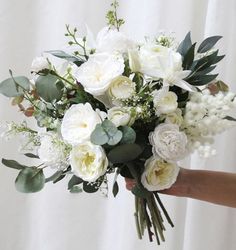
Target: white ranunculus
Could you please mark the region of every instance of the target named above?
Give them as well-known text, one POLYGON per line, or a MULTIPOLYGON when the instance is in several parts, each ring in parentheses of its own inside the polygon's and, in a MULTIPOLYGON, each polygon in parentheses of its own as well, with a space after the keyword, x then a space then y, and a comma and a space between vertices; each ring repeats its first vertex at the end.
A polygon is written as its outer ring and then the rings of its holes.
POLYGON ((31 70, 32 72, 36 72, 36 73, 44 69, 48 69, 50 66, 48 60, 44 57, 36 57, 33 61, 31 66, 31 70))
POLYGON ((103 53, 97 53, 89 57, 88 61, 81 65, 74 74, 74 76, 77 80, 77 81, 81 83, 87 92, 95 96, 103 95, 109 87, 110 83, 115 77, 119 76, 123 73, 124 69, 124 60, 121 56, 113 54, 103 53))
POLYGON ((72 145, 75 145, 83 142, 87 140, 89 140, 91 134, 95 128, 97 124, 101 123, 102 122, 101 118, 96 111, 94 111, 92 107, 89 103, 84 103, 86 104, 75 104, 70 107, 66 112, 63 118, 61 126, 61 132, 63 139, 72 145))
POLYGON ((101 146, 95 145, 88 141, 81 144, 79 144, 73 147, 70 154, 70 162, 72 170, 73 173, 77 176, 81 178, 85 181, 91 182, 95 181, 106 172, 108 165, 108 160, 106 156, 105 152, 101 146))
POLYGON ((103 52, 114 53, 112 52, 127 53, 128 49, 132 49, 135 47, 135 43, 124 34, 122 32, 112 29, 108 27, 104 27, 98 34, 97 36, 96 43, 96 50, 99 52, 103 52))
POLYGON ((108 120, 109 120, 113 123, 114 123, 116 127, 123 126, 130 126, 134 123, 135 119, 135 115, 133 113, 131 109, 123 107, 114 107, 108 110, 108 120))
POLYGON ((135 88, 136 84, 126 76, 120 76, 114 79, 113 79, 108 90, 108 94, 111 99, 114 100, 124 100, 130 98, 135 92, 135 88))
POLYGON ((63 169, 68 166, 68 147, 58 136, 55 132, 44 132, 46 133, 42 133, 39 135, 40 141, 40 145, 38 149, 38 155, 40 159, 46 166, 54 168, 63 169))
POLYGON ((164 123, 157 126, 154 131, 150 133, 149 138, 150 143, 153 147, 153 151, 154 155, 158 155, 162 158, 167 161, 174 161, 178 160, 183 159, 186 155, 187 137, 185 133, 179 131, 179 127, 175 124, 168 124, 164 123))
POLYGON ((153 98, 153 102, 155 110, 157 115, 163 114, 167 114, 173 112, 177 109, 178 105, 177 99, 178 99, 177 95, 174 92, 163 89, 159 89, 161 90, 156 90, 152 92, 153 98))
POLYGON ((139 55, 141 66, 141 72, 151 77, 155 78, 159 78, 163 79, 163 86, 170 86, 175 85, 181 88, 185 89, 189 91, 194 91, 197 89, 182 79, 186 78, 190 74, 190 70, 183 70, 182 65, 182 58, 180 54, 172 49, 173 48, 169 48, 156 44, 148 43, 140 47, 140 55, 139 55))
POLYGON ((165 115, 165 122, 168 123, 177 124, 175 125, 181 126, 183 122, 183 118, 181 109, 178 108, 174 111, 176 112, 169 113, 165 115))
POLYGON ((129 62, 129 66, 132 72, 139 72, 141 68, 139 56, 139 51, 134 49, 133 50, 129 50, 128 53, 129 62))
POLYGON ((158 191, 170 188, 176 181, 179 172, 179 168, 175 163, 171 163, 167 162, 162 159, 161 158, 152 156, 152 157, 148 159, 145 163, 145 169, 141 177, 141 181, 143 185, 147 190, 152 191, 158 191))

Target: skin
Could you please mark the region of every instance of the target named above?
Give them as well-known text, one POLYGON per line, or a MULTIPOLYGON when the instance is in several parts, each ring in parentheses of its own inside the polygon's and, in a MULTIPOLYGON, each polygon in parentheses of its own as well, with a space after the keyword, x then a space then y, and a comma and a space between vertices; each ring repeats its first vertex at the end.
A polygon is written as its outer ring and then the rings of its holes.
MULTIPOLYGON (((202 170, 193 170, 181 168, 178 177, 176 181, 171 188, 164 190, 158 192, 169 195, 173 195, 179 197, 184 197, 196 199, 212 203, 226 206, 236 208, 236 174, 223 172, 202 170)), ((125 178, 126 184, 126 189, 131 190, 135 185, 135 181, 132 179, 125 178)))

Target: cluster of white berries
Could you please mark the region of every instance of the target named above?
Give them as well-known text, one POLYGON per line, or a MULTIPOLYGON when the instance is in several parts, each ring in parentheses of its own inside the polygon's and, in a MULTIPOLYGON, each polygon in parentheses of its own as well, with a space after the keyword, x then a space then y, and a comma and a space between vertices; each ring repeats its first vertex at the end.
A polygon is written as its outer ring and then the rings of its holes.
POLYGON ((212 95, 209 90, 205 90, 201 93, 199 92, 191 94, 190 100, 187 104, 184 116, 184 120, 183 127, 193 148, 197 150, 202 157, 208 157, 216 154, 215 150, 211 148, 211 144, 213 143, 213 139, 211 137, 224 131, 234 126, 236 122, 226 119, 226 115, 233 111, 236 106, 235 94, 231 92, 220 92, 215 95, 212 95))

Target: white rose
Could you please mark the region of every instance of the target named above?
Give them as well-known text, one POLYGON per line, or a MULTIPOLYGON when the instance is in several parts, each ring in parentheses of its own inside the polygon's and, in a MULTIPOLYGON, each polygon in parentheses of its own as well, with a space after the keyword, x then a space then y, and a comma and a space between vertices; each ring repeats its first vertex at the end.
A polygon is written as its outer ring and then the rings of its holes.
POLYGON ((173 92, 171 91, 167 91, 164 89, 159 89, 161 90, 156 90, 152 92, 153 98, 153 102, 155 110, 157 115, 163 114, 167 114, 173 112, 177 109, 178 105, 177 99, 178 99, 177 95, 173 92))
POLYGON ((141 181, 143 185, 147 190, 152 191, 157 191, 167 189, 171 187, 176 181, 179 172, 179 168, 175 163, 171 163, 167 162, 162 159, 161 158, 152 156, 152 157, 148 159, 145 163, 145 169, 141 177, 141 181))
POLYGON ((105 27, 98 33, 96 41, 97 45, 96 46, 96 50, 99 52, 107 52, 111 53, 116 52, 123 53, 127 53, 128 49, 131 49, 135 47, 135 43, 130 39, 123 34, 123 33, 116 30, 110 29, 109 27, 105 27))
POLYGON ((129 108, 121 107, 114 107, 108 110, 108 120, 109 120, 113 123, 114 123, 116 127, 123 126, 130 126, 134 123, 135 119, 135 115, 131 113, 133 113, 129 108))
POLYGON ((185 157, 186 153, 187 139, 187 137, 185 133, 179 131, 179 127, 175 124, 161 124, 156 127, 154 131, 150 133, 149 138, 150 143, 153 147, 153 151, 154 155, 158 155, 162 158, 167 161, 174 161, 179 160, 185 157))
POLYGON ((95 96, 102 95, 108 89, 111 82, 115 77, 119 76, 123 73, 124 69, 124 60, 121 56, 112 54, 104 53, 98 53, 100 54, 95 54, 89 57, 88 61, 81 65, 74 74, 77 81, 81 83, 87 92, 95 96))
POLYGON ((178 108, 174 111, 176 112, 169 113, 165 115, 165 122, 168 123, 177 124, 175 125, 181 126, 183 122, 183 118, 181 109, 178 108))
POLYGON ((98 123, 101 123, 101 118, 96 111, 94 111, 92 107, 89 103, 84 103, 86 104, 76 104, 71 106, 66 112, 63 118, 61 126, 61 133, 64 140, 73 145, 75 145, 83 142, 90 139, 90 136, 93 131, 98 123))
POLYGON ((108 160, 104 151, 102 147, 97 145, 92 144, 92 143, 88 141, 81 144, 79 144, 73 147, 70 154, 70 162, 72 170, 73 173, 77 176, 81 178, 85 181, 91 182, 95 181, 106 172, 108 165, 108 160))
POLYGON ((132 72, 139 72, 141 68, 139 57, 139 53, 138 50, 129 50, 128 53, 129 62, 129 66, 132 72))
POLYGON ((36 72, 36 73, 44 69, 48 69, 50 66, 47 59, 43 57, 36 57, 33 61, 31 66, 31 70, 32 72, 36 72))
POLYGON ((40 145, 38 149, 38 155, 41 161, 47 166, 54 168, 63 169, 68 166, 68 150, 66 144, 60 139, 56 133, 52 132, 46 132, 39 135, 40 139, 40 145))
POLYGON ((129 79, 128 77, 124 76, 120 76, 114 79, 113 79, 108 90, 108 94, 111 99, 114 100, 112 99, 124 100, 130 98, 135 92, 135 88, 136 84, 129 79))
POLYGON ((196 88, 191 85, 182 79, 187 77, 191 72, 188 70, 183 70, 182 65, 182 58, 180 54, 172 49, 156 44, 148 43, 140 47, 140 55, 139 55, 141 66, 141 72, 145 74, 154 78, 159 78, 163 79, 163 86, 170 86, 175 85, 181 88, 185 89, 189 91, 196 91, 196 88))

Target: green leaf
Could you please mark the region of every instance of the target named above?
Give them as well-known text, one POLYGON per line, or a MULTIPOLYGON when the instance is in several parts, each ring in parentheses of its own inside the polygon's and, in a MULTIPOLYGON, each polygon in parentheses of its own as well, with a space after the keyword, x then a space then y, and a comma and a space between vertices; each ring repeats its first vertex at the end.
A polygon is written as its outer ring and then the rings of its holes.
POLYGON ((229 90, 229 86, 222 81, 220 80, 215 83, 220 91, 224 92, 228 92, 229 90))
POLYGON ((221 36, 211 36, 213 37, 209 37, 204 40, 200 45, 197 51, 199 53, 204 53, 210 50, 218 41, 219 40, 223 37, 221 36))
POLYGON ((15 181, 15 185, 17 190, 24 193, 32 193, 40 191, 44 187, 45 181, 45 177, 42 169, 38 169, 34 167, 30 167, 32 168, 26 168, 20 171, 15 181))
POLYGON ((36 155, 31 153, 27 153, 23 155, 26 155, 24 156, 31 158, 35 158, 39 159, 39 156, 36 155))
POLYGON ((119 143, 122 138, 122 132, 118 130, 117 130, 115 134, 114 135, 110 135, 109 138, 108 143, 107 141, 108 145, 109 145, 113 146, 119 143))
POLYGON ((83 190, 81 187, 77 186, 73 186, 70 190, 70 193, 81 193, 83 190))
POLYGON ((24 91, 29 91, 30 87, 30 83, 29 79, 23 76, 19 76, 17 77, 12 77, 5 80, 0 83, 0 93, 8 97, 14 97, 19 96, 24 94, 24 91))
POLYGON ((92 133, 90 139, 93 144, 98 145, 103 145, 107 143, 109 139, 109 137, 105 131, 104 130, 101 124, 97 124, 94 131, 92 133))
POLYGON ((99 183, 95 182, 85 182, 84 180, 83 185, 83 190, 88 193, 93 193, 97 192, 100 186, 99 187, 99 183))
POLYGON ((14 160, 10 160, 6 159, 3 158, 2 160, 2 164, 3 164, 8 167, 11 168, 19 170, 21 170, 29 167, 26 166, 21 164, 14 160))
POLYGON ((106 121, 105 119, 102 123, 103 130, 104 129, 108 135, 109 136, 113 136, 117 133, 117 129, 115 125, 110 121, 106 119, 106 121))
POLYGON ((63 51, 59 50, 52 50, 50 51, 46 51, 46 53, 49 53, 56 57, 67 60, 68 61, 75 63, 78 67, 79 66, 83 63, 85 62, 82 59, 75 56, 74 55, 70 55, 63 51))
POLYGON ((189 49, 186 53, 183 60, 183 68, 186 70, 190 68, 193 62, 195 53, 195 49, 196 43, 194 43, 189 49))
POLYGON ((178 52, 184 57, 192 45, 191 36, 191 34, 192 33, 188 32, 184 39, 180 44, 177 50, 177 52, 178 52))
POLYGON ((131 127, 127 126, 124 126, 120 128, 122 132, 123 135, 121 140, 120 143, 123 144, 130 144, 135 142, 136 138, 136 132, 131 127))
POLYGON ((79 184, 83 183, 83 180, 80 178, 74 175, 73 175, 68 184, 68 188, 69 190, 73 188, 75 185, 79 185, 79 184))
POLYGON ((59 81, 57 77, 53 75, 49 74, 48 75, 42 76, 40 76, 37 78, 35 86, 36 86, 36 90, 39 96, 47 102, 52 102, 56 100, 60 100, 63 94, 63 92, 62 90, 64 85, 63 84, 61 81, 59 81))
POLYGON ((115 164, 116 163, 124 163, 135 160, 143 151, 143 149, 137 144, 124 144, 116 147, 109 152, 107 156, 109 160, 110 161, 115 164))
POLYGON ((47 178, 46 178, 45 182, 48 182, 53 181, 53 182, 59 178, 59 176, 60 178, 63 173, 63 172, 64 171, 60 170, 54 173, 54 174, 47 178))
POLYGON ((113 185, 112 192, 114 197, 116 197, 119 191, 119 187, 117 181, 115 181, 113 185))
POLYGON ((193 76, 193 78, 189 78, 188 81, 191 85, 198 86, 206 85, 207 84, 214 80, 218 75, 219 74, 215 74, 213 75, 202 75, 204 76, 194 78, 193 76))
POLYGON ((230 116, 226 116, 226 117, 223 118, 230 121, 236 121, 236 118, 230 116))
POLYGON ((58 182, 65 178, 66 174, 64 173, 63 172, 60 176, 59 173, 57 179, 55 175, 55 177, 53 181, 53 185, 54 184, 58 182))

